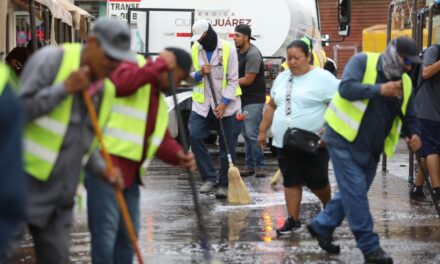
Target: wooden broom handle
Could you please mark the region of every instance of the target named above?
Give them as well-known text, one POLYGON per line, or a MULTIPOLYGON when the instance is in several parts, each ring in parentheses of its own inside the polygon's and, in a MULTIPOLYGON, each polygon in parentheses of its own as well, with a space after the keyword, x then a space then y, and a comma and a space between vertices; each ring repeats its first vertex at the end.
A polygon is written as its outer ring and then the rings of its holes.
MULTIPOLYGON (((102 131, 99 125, 96 111, 95 110, 90 96, 86 90, 83 91, 83 96, 92 124, 93 128, 98 140, 101 151, 107 166, 107 170, 109 171, 111 175, 114 175, 115 171, 113 163, 109 154, 104 144, 103 140, 102 131)), ((116 196, 124 222, 126 228, 133 248, 140 264, 143 264, 142 256, 138 245, 136 236, 134 228, 126 203, 126 202, 121 190, 116 190, 116 196)))

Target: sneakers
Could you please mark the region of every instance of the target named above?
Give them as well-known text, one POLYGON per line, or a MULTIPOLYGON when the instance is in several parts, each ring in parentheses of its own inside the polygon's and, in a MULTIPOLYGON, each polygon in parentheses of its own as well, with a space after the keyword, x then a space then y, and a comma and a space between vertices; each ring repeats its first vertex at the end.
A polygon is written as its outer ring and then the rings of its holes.
POLYGON ((247 167, 244 169, 240 170, 240 174, 242 177, 246 177, 251 176, 255 174, 255 170, 251 168, 247 167))
POLYGON ((385 264, 393 264, 393 260, 387 253, 382 250, 382 248, 378 248, 378 249, 368 253, 364 254, 365 263, 385 264))
POLYGON ((219 186, 216 191, 215 193, 215 197, 219 199, 226 199, 227 197, 228 192, 227 187, 221 186, 219 186))
POLYGON ((298 229, 301 227, 301 223, 299 220, 295 220, 291 217, 289 216, 286 220, 284 224, 281 228, 277 229, 276 231, 278 235, 285 235, 289 234, 298 229))
POLYGON ((211 181, 208 181, 204 182, 200 188, 200 193, 207 193, 211 192, 214 188, 216 184, 215 182, 211 181))
POLYGON ((423 187, 420 187, 414 186, 409 193, 410 201, 413 202, 420 204, 431 204, 431 202, 425 195, 423 189, 423 187))
POLYGON ((255 171, 255 177, 265 177, 267 176, 266 172, 264 168, 257 168, 255 171))
POLYGON ((310 224, 308 224, 307 227, 308 230, 311 235, 317 240, 320 247, 327 252, 331 254, 339 254, 340 252, 340 246, 332 243, 332 238, 329 238, 321 236, 320 234, 316 232, 310 224))

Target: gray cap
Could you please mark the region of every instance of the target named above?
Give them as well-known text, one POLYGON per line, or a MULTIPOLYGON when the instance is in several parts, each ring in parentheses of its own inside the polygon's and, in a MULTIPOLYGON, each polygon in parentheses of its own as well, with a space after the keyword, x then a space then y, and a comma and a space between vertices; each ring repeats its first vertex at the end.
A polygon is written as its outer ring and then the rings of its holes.
POLYGON ((130 32, 129 28, 127 24, 119 21, 107 18, 101 17, 95 22, 90 35, 96 36, 101 46, 105 52, 110 58, 121 61, 127 61, 136 62, 135 54, 130 50, 130 32))

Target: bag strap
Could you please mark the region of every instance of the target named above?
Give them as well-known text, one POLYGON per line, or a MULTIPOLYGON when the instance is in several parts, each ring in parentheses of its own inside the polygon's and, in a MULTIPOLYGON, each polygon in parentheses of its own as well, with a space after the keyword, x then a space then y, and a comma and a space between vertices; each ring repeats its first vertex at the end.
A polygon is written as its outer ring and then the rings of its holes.
POLYGON ((288 123, 288 127, 290 128, 291 119, 290 116, 292 111, 291 102, 291 97, 293 85, 293 75, 291 74, 289 78, 288 85, 288 86, 286 89, 286 110, 286 116, 288 123))

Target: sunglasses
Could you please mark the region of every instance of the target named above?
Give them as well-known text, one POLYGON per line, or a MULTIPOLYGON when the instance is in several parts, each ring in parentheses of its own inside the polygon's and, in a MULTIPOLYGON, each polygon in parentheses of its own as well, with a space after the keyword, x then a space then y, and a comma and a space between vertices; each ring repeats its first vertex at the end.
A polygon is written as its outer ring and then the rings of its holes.
POLYGON ((403 63, 406 65, 412 65, 413 64, 411 60, 405 57, 403 59, 403 63))

